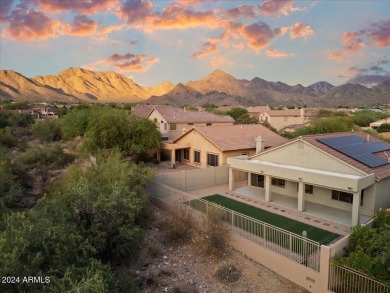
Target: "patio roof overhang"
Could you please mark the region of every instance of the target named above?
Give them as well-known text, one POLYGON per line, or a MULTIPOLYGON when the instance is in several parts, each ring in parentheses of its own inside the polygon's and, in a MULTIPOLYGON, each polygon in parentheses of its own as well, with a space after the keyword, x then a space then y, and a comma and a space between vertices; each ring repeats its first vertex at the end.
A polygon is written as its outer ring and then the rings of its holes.
POLYGON ((169 143, 163 142, 162 144, 161 142, 161 147, 168 150, 172 150, 181 149, 190 148, 191 146, 191 144, 189 143, 169 143))
POLYGON ((375 183, 375 178, 374 174, 367 175, 363 174, 360 176, 340 173, 317 169, 306 168, 297 166, 274 163, 273 162, 257 160, 246 160, 242 158, 228 158, 227 163, 231 168, 243 171, 248 172, 275 177, 297 182, 301 181, 308 184, 325 187, 326 188, 340 190, 348 192, 357 192, 375 183))

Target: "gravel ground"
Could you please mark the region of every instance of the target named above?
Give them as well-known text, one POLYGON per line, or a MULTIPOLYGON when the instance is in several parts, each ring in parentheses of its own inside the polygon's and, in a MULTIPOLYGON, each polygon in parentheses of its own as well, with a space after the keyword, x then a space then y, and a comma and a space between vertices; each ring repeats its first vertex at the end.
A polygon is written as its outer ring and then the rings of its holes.
POLYGON ((132 268, 135 274, 135 279, 142 292, 173 292, 177 293, 230 292, 259 292, 288 293, 309 292, 301 287, 280 276, 263 266, 230 247, 228 247, 226 252, 222 257, 216 258, 217 257, 204 256, 195 250, 191 244, 177 244, 168 242, 163 236, 161 219, 168 213, 154 206, 154 220, 147 229, 145 245, 141 251, 140 258, 137 265, 132 268), (228 284, 219 281, 216 276, 216 270, 224 264, 229 264, 228 268, 237 268, 240 273, 238 281, 228 284))

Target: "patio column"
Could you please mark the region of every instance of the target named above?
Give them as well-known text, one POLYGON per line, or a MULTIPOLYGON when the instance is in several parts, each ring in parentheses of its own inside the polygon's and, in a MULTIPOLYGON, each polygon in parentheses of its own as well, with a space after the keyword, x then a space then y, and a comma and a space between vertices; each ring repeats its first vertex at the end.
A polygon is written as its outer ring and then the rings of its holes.
POLYGON ((265 201, 269 202, 272 201, 270 187, 271 189, 271 177, 268 175, 263 176, 265 177, 265 201))
POLYGON ((251 174, 253 173, 248 172, 248 179, 247 177, 248 186, 251 186, 251 174))
POLYGON ((298 184, 298 211, 304 212, 303 211, 305 210, 305 206, 304 189, 304 183, 300 181, 298 184))
POLYGON ((233 169, 229 167, 229 190, 232 191, 234 190, 234 171, 233 169))
POLYGON ((175 150, 174 147, 171 151, 171 167, 174 168, 175 168, 175 164, 176 160, 175 155, 175 150))
POLYGON ((359 192, 353 193, 353 197, 352 212, 352 227, 355 226, 359 225, 360 204, 360 190, 359 192))

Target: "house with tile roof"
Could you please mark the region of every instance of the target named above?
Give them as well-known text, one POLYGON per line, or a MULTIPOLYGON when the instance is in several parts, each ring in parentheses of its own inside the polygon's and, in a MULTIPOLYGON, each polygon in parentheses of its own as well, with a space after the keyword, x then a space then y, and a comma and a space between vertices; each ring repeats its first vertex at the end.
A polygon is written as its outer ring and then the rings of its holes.
POLYGON ((265 110, 259 114, 258 118, 260 123, 266 122, 279 131, 280 130, 289 126, 299 124, 304 124, 316 118, 317 114, 317 111, 308 109, 301 108, 301 109, 276 110, 265 110))
POLYGON ((225 125, 203 126, 195 126, 177 138, 171 143, 167 142, 162 145, 164 149, 170 152, 171 165, 174 165, 177 161, 200 168, 212 166, 226 165, 227 158, 242 155, 251 156, 264 150, 286 143, 288 140, 273 132, 264 126, 257 124, 250 124, 248 125, 225 125))
POLYGON ((255 155, 249 158, 243 157, 228 158, 227 163, 229 167, 229 190, 235 190, 235 174, 239 171, 247 173, 247 185, 253 187, 258 196, 269 202, 276 198, 284 197, 289 200, 298 211, 310 213, 310 208, 324 210, 328 209, 333 211, 326 215, 330 220, 336 220, 339 214, 349 214, 348 220, 344 225, 353 226, 367 222, 379 208, 390 208, 390 144, 361 132, 347 132, 339 133, 303 136, 279 146, 255 155))
POLYGON ((195 126, 214 126, 219 125, 224 126, 229 125, 233 125, 234 120, 231 116, 225 115, 219 115, 207 112, 187 111, 181 108, 164 106, 154 106, 152 111, 147 118, 155 122, 162 136, 166 140, 174 140, 190 129, 195 126))
POLYGON ((146 118, 150 115, 153 110, 153 106, 145 105, 138 105, 131 108, 131 112, 132 114, 140 117, 144 117, 146 118))
POLYGON ((374 122, 370 123, 370 128, 375 130, 375 129, 379 128, 382 124, 390 124, 390 117, 386 117, 388 118, 381 119, 374 122))

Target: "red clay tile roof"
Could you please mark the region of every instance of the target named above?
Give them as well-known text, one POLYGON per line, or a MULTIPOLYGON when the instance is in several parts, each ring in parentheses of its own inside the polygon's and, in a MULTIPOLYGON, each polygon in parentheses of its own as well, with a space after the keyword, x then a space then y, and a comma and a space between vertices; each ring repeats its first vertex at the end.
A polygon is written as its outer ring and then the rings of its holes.
MULTIPOLYGON (((267 148, 281 145, 287 142, 287 139, 273 132, 267 128, 259 124, 249 124, 247 125, 237 125, 215 126, 207 126, 193 127, 190 131, 197 131, 222 151, 245 150, 256 148, 255 139, 260 136, 265 140, 265 147, 267 148)), ((182 137, 186 135, 189 131, 182 135, 178 138, 174 140, 174 143, 178 141, 182 137)))
MULTIPOLYGON (((293 117, 302 115, 301 114, 301 109, 292 109, 288 110, 268 110, 262 111, 272 117, 276 117, 293 116, 293 117)), ((317 111, 308 109, 305 109, 304 112, 304 116, 307 117, 316 117, 317 113, 317 111)))
MULTIPOLYGON (((355 135, 367 139, 368 135, 363 132, 345 132, 341 133, 335 133, 316 135, 312 135, 302 136, 301 139, 316 147, 335 157, 352 166, 368 174, 374 173, 377 179, 381 180, 385 178, 390 177, 390 164, 383 165, 375 168, 371 168, 353 159, 352 158, 337 151, 316 140, 316 139, 320 138, 331 137, 338 137, 350 135, 355 135)), ((385 142, 370 135, 369 137, 369 141, 378 141, 390 146, 390 144, 385 142)), ((377 152, 376 155, 385 159, 388 159, 383 152, 377 152)), ((390 156, 390 151, 386 153, 390 156)))
POLYGON ((189 111, 185 111, 181 108, 171 107, 157 106, 153 107, 165 118, 168 123, 202 123, 225 122, 229 122, 233 123, 234 119, 230 116, 226 115, 220 115, 214 114, 207 112, 189 111))
POLYGON ((136 106, 131 108, 131 113, 138 116, 143 117, 148 117, 151 113, 153 111, 153 107, 151 106, 136 106))

